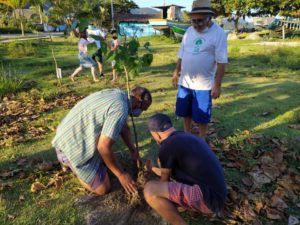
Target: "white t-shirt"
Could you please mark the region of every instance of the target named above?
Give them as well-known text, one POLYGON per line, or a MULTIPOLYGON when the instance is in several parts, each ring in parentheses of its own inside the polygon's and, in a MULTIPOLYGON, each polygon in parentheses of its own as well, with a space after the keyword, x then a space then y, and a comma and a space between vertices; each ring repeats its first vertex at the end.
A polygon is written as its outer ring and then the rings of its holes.
MULTIPOLYGON (((104 32, 99 29, 87 29, 87 31, 88 35, 101 36, 104 38, 105 38, 106 34, 104 32)), ((95 42, 95 43, 97 47, 97 49, 100 49, 101 48, 101 44, 100 40, 95 40, 94 38, 90 37, 88 37, 88 41, 91 42, 95 42)))
POLYGON ((181 69, 181 73, 180 78, 178 84, 187 88, 195 90, 211 90, 213 86, 214 82, 215 75, 217 67, 217 63, 228 63, 227 37, 224 31, 221 27, 214 23, 211 27, 206 29, 200 33, 195 30, 192 26, 188 28, 183 38, 178 54, 178 58, 182 59, 181 69))

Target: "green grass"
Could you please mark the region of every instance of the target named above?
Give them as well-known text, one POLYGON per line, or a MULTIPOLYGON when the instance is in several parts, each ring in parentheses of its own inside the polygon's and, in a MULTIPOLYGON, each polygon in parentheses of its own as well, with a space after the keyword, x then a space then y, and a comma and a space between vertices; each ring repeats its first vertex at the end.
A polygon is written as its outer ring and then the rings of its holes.
MULTIPOLYGON (((263 46, 254 41, 239 40, 229 42, 229 53, 230 61, 224 78, 221 98, 214 101, 213 115, 216 120, 221 121, 214 126, 218 131, 218 139, 224 139, 234 146, 242 142, 254 133, 270 137, 286 138, 292 146, 290 150, 299 154, 299 148, 295 140, 299 138, 300 134, 299 130, 289 128, 288 124, 300 124, 299 92, 300 82, 299 65, 300 47, 281 47, 263 46), (266 111, 268 115, 262 116, 266 111)), ((78 95, 86 95, 104 88, 120 87, 125 88, 124 80, 120 77, 119 82, 113 86, 109 81, 111 77, 110 65, 106 63, 106 80, 99 83, 93 83, 90 70, 84 70, 75 83, 71 83, 68 77, 78 65, 76 40, 72 39, 56 38, 52 44, 49 40, 43 40, 32 47, 35 54, 30 54, 17 58, 10 54, 6 44, 0 44, 0 63, 6 66, 11 65, 19 71, 16 76, 28 81, 35 81, 34 89, 16 94, 25 101, 31 96, 51 101, 62 93, 72 92, 78 95), (50 47, 53 47, 59 65, 62 69, 63 77, 62 86, 58 86, 55 73, 55 68, 50 47)), ((30 193, 30 185, 36 179, 47 182, 54 173, 36 173, 32 167, 28 166, 24 170, 29 178, 24 179, 10 178, 0 182, 12 184, 12 188, 4 188, 0 193, 0 221, 5 224, 82 224, 80 214, 74 206, 75 199, 84 193, 75 177, 70 175, 60 190, 56 192, 50 189, 38 194, 30 193), (25 201, 19 201, 20 194, 25 197, 25 201), (8 215, 14 215, 13 219, 9 219, 8 215)), ((153 105, 136 122, 139 135, 139 141, 142 156, 154 158, 157 153, 157 147, 146 131, 146 119, 155 112, 163 112, 169 114, 174 122, 175 127, 182 130, 182 121, 175 118, 174 110, 176 91, 171 84, 171 76, 177 60, 177 52, 179 44, 169 39, 158 37, 151 37, 150 41, 154 50, 154 59, 152 67, 143 71, 139 77, 132 81, 131 86, 140 85, 149 88, 153 95, 153 105)), ((51 131, 40 139, 1 148, 0 152, 0 171, 11 168, 16 168, 15 159, 25 156, 31 159, 55 160, 55 154, 51 146, 51 140, 55 133, 51 131)), ((35 121, 32 125, 49 126, 56 127, 69 110, 57 106, 55 109, 45 113, 35 121)), ((233 168, 225 171, 229 185, 241 186, 241 179, 245 174, 237 169, 233 168)), ((247 160, 249 164, 254 165, 256 161, 245 156, 258 148, 268 147, 268 143, 258 143, 257 146, 246 145, 244 154, 240 159, 247 160)), ((184 215, 192 224, 213 224, 208 221, 185 213, 184 215)), ((126 151, 125 146, 119 141, 114 149, 120 151, 126 151)), ((291 159, 291 167, 297 170, 297 163, 288 155, 291 159)), ((222 152, 218 152, 218 156, 226 162, 222 152)), ((140 42, 147 42, 148 38, 143 38, 140 42)), ((90 53, 95 49, 89 49, 90 53)))

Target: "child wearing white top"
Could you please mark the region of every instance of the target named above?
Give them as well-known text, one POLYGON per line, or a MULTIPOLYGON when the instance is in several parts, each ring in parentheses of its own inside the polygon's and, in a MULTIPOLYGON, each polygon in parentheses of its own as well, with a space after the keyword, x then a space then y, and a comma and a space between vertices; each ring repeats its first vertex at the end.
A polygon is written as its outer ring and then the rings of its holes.
POLYGON ((78 44, 79 54, 80 65, 73 73, 70 77, 70 78, 74 83, 74 80, 75 76, 79 74, 83 69, 84 68, 91 68, 91 72, 93 77, 94 82, 98 82, 99 80, 97 79, 95 67, 96 67, 96 63, 87 53, 87 45, 93 43, 93 41, 88 41, 87 38, 87 34, 86 29, 81 33, 80 34, 80 39, 78 44))

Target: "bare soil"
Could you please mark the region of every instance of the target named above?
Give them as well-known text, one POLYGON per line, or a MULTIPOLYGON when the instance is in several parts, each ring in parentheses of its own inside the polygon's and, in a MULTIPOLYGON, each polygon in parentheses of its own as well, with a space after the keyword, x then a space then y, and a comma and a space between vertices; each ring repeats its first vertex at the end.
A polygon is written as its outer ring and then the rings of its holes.
POLYGON ((82 214, 87 225, 158 225, 168 225, 165 221, 148 206, 143 197, 143 187, 148 180, 159 179, 154 175, 144 171, 139 171, 130 160, 126 159, 122 161, 123 166, 136 180, 138 187, 138 194, 133 196, 127 195, 117 179, 111 174, 109 174, 112 185, 112 191, 104 196, 86 195, 81 197, 76 201, 75 206, 79 208, 79 211, 83 212, 82 214))

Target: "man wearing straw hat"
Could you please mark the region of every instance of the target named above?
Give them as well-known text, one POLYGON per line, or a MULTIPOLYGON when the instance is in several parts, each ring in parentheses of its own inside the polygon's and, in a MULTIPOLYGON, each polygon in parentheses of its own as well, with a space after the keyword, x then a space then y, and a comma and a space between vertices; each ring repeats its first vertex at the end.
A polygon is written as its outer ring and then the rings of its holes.
POLYGON ((130 100, 127 92, 117 89, 107 89, 92 94, 83 99, 74 106, 62 121, 57 129, 56 135, 51 143, 55 147, 58 160, 65 166, 69 167, 77 176, 82 186, 86 189, 98 195, 104 195, 109 191, 111 186, 107 171, 107 168, 116 176, 127 193, 136 193, 136 185, 132 178, 119 164, 111 148, 120 135, 124 143, 128 146, 133 160, 139 160, 139 154, 131 140, 131 134, 127 122, 127 118, 129 114, 137 117, 144 111, 148 109, 152 102, 152 98, 150 93, 146 88, 140 87, 135 87, 130 94, 130 100))
POLYGON ((216 99, 220 97, 221 93, 221 83, 225 70, 225 66, 228 62, 227 45, 227 38, 223 29, 212 21, 214 14, 212 10, 210 0, 198 0, 193 2, 193 6, 190 15, 192 26, 188 28, 183 38, 178 55, 178 61, 172 79, 173 84, 178 87, 178 91, 176 105, 176 115, 184 118, 184 130, 191 133, 191 126, 192 120, 199 125, 199 136, 206 139, 208 124, 210 122, 212 109, 212 99, 216 99))

